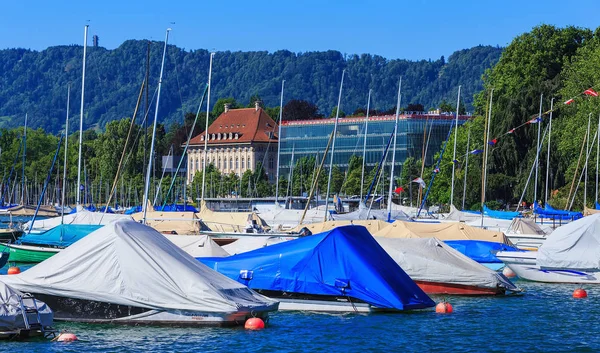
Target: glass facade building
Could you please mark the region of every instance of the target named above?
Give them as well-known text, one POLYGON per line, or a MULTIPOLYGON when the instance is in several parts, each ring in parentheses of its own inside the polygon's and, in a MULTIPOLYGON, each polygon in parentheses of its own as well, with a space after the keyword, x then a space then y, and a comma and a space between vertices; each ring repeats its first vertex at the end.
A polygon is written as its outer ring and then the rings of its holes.
MULTIPOLYGON (((424 143, 429 137, 429 144, 427 149, 426 164, 431 165, 436 162, 432 159, 442 146, 455 119, 455 114, 444 114, 417 112, 408 112, 400 114, 396 142, 396 169, 399 173, 405 160, 409 157, 420 159, 422 155, 424 143)), ((318 119, 314 120, 292 121, 282 123, 281 130, 280 175, 286 175, 290 169, 292 154, 295 161, 303 157, 315 156, 319 161, 325 151, 329 137, 334 128, 335 119, 318 119)), ((365 132, 365 117, 339 118, 335 147, 333 164, 338 166, 342 170, 346 170, 351 156, 356 155, 362 157, 365 132)), ((395 115, 369 117, 366 141, 366 165, 370 167, 374 166, 381 160, 383 153, 394 130, 395 115)), ((472 116, 466 115, 461 115, 458 120, 460 125, 467 121, 472 116)), ((391 144, 386 161, 387 166, 391 163, 391 144)), ((325 167, 329 167, 330 155, 325 159, 325 167)))

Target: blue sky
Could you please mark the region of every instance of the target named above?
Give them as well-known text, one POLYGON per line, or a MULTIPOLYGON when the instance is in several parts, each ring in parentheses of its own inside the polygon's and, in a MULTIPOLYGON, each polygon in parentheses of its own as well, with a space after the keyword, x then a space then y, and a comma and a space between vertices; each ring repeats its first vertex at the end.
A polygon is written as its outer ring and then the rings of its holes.
POLYGON ((533 26, 545 23, 561 26, 573 25, 595 29, 600 25, 600 1, 575 2, 554 0, 446 1, 414 0, 410 1, 329 1, 325 0, 287 1, 183 1, 131 0, 69 1, 26 0, 22 1, 3 1, 0 10, 0 48, 22 47, 40 50, 52 45, 81 44, 83 40, 83 25, 90 23, 90 35, 97 34, 100 38, 100 46, 115 48, 127 39, 163 39, 165 27, 173 27, 170 43, 187 49, 232 50, 269 50, 287 49, 296 52, 334 49, 348 54, 373 53, 387 58, 432 59, 450 55, 453 51, 481 44, 505 46, 517 35, 530 30, 533 26))

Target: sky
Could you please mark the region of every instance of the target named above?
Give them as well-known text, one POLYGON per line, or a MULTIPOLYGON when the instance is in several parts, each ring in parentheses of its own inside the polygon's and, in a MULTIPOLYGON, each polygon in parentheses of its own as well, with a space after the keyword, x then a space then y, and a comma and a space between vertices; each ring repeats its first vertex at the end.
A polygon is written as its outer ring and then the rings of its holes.
POLYGON ((86 23, 90 26, 89 44, 93 35, 99 35, 100 46, 112 49, 129 39, 144 39, 163 40, 166 27, 172 27, 169 43, 188 49, 197 49, 241 51, 267 50, 271 52, 282 49, 297 52, 335 50, 348 54, 376 54, 391 59, 402 58, 412 60, 446 58, 454 51, 480 45, 506 46, 516 36, 544 23, 559 26, 573 25, 595 29, 600 25, 600 1, 577 2, 552 0, 450 1, 411 0, 347 1, 310 0, 300 1, 256 1, 148 0, 52 1, 44 0, 16 1, 4 0, 0 6, 0 49, 17 47, 41 50, 53 45, 83 44, 83 28, 86 23))

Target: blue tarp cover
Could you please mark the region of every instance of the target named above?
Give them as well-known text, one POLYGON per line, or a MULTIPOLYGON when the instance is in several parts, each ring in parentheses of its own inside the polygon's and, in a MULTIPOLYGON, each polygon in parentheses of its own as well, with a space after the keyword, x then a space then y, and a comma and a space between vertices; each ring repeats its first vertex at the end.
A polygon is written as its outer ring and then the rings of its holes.
POLYGON ((67 247, 94 231, 102 227, 101 225, 86 225, 62 224, 64 225, 59 225, 43 233, 32 233, 23 235, 18 239, 18 243, 23 244, 28 244, 43 245, 61 247, 67 247))
POLYGON ((171 204, 172 205, 158 206, 153 207, 156 211, 167 212, 193 212, 197 213, 198 211, 193 205, 189 205, 171 204))
POLYGON ((519 249, 502 243, 474 240, 447 240, 445 243, 473 260, 480 263, 502 263, 491 251, 520 251, 519 249))
POLYGON ((379 308, 403 310, 420 309, 436 305, 381 247, 364 226, 351 226, 337 227, 330 231, 277 244, 225 258, 197 258, 201 262, 223 274, 254 289, 318 295, 347 296, 361 300, 379 308), (243 279, 242 271, 252 271, 251 279, 243 279))
POLYGON ((505 211, 492 210, 488 208, 488 207, 484 205, 483 207, 484 213, 484 215, 494 218, 501 219, 511 220, 515 218, 519 218, 522 217, 521 213, 519 212, 505 211))
POLYGON ((535 213, 542 218, 556 219, 567 220, 576 220, 582 218, 583 214, 581 212, 558 210, 553 208, 550 204, 546 204, 543 210, 536 202, 534 208, 535 213))
POLYGON ((142 210, 142 206, 135 206, 128 208, 124 213, 124 214, 129 215, 143 211, 142 210))

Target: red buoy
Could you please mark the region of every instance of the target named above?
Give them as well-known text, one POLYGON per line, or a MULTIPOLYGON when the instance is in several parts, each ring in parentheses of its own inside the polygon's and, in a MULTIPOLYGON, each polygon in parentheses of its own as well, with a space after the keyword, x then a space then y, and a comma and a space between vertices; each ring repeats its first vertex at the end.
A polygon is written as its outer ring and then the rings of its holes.
POLYGON ((263 320, 259 318, 249 318, 245 323, 245 329, 250 330, 260 330, 265 328, 265 324, 263 320))
POLYGON ((72 342, 78 340, 77 336, 75 334, 71 333, 60 333, 56 340, 59 342, 72 342))
POLYGON ((7 273, 9 275, 13 275, 21 273, 20 268, 18 267, 9 267, 7 273))
POLYGON ((587 298, 587 292, 582 288, 577 288, 573 293, 573 298, 587 298))
POLYGON ((502 273, 505 277, 510 278, 515 278, 516 276, 516 274, 508 267, 506 265, 502 271, 502 273))
POLYGON ((453 308, 451 304, 447 302, 441 302, 436 305, 436 313, 451 313, 453 312, 453 308))

